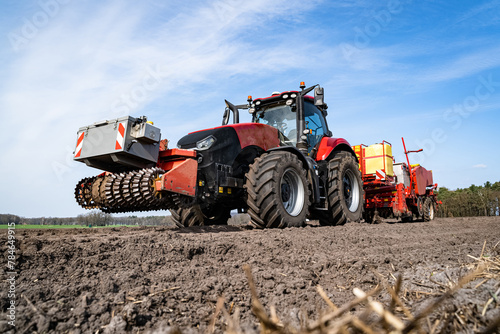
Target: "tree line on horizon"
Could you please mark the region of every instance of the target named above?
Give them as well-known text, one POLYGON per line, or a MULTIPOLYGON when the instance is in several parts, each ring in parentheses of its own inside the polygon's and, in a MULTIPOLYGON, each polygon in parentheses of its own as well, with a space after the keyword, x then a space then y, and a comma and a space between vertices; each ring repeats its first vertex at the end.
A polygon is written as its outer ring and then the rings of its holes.
POLYGON ((135 216, 117 217, 107 213, 102 212, 98 210, 94 210, 87 213, 78 215, 77 217, 48 217, 26 218, 10 214, 0 214, 0 225, 5 225, 13 222, 17 224, 36 225, 71 225, 94 226, 125 225, 148 225, 152 226, 159 225, 173 225, 170 215, 140 217, 135 216))
POLYGON ((439 206, 437 213, 438 217, 464 217, 487 216, 500 216, 500 182, 492 183, 488 181, 482 186, 471 185, 470 187, 461 189, 451 190, 445 187, 440 187, 438 193, 438 200, 442 201, 442 205, 439 206))
MULTIPOLYGON (((500 216, 500 182, 487 182, 482 186, 471 185, 467 188, 452 190, 440 186, 437 197, 442 203, 438 208, 437 217, 464 217, 487 216, 500 216)), ((0 225, 5 225, 11 223, 33 225, 72 225, 95 226, 122 225, 154 225, 174 226, 170 215, 140 217, 132 215, 125 217, 118 217, 96 210, 85 214, 81 214, 76 217, 64 218, 56 217, 25 218, 11 214, 0 214, 0 225)))

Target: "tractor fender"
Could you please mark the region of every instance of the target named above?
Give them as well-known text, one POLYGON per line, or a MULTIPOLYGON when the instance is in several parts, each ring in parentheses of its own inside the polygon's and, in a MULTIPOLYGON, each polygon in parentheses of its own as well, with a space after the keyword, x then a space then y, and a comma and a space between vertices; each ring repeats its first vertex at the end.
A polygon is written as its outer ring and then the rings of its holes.
POLYGON ((338 151, 346 151, 352 154, 355 159, 359 164, 359 161, 351 146, 348 141, 342 138, 323 137, 319 145, 318 150, 316 156, 316 161, 323 161, 328 160, 338 151))
POLYGON ((291 146, 282 146, 280 147, 276 147, 268 150, 265 152, 282 151, 286 151, 296 155, 303 164, 304 167, 307 171, 308 176, 310 177, 312 189, 312 203, 319 203, 320 198, 319 187, 319 178, 316 172, 317 168, 317 165, 315 161, 309 157, 307 157, 295 147, 291 146))

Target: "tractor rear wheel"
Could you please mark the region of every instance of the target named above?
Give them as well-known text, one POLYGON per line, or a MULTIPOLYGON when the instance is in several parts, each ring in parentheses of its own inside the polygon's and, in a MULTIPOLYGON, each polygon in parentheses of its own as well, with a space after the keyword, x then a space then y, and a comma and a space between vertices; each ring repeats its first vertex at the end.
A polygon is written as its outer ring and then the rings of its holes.
POLYGON ((251 224, 258 228, 279 228, 301 226, 305 224, 306 218, 310 204, 310 198, 309 184, 304 166, 297 156, 289 152, 277 151, 263 154, 255 160, 246 176, 246 182, 248 213, 251 218, 251 224))
POLYGON ((189 227, 193 226, 216 225, 225 225, 230 217, 230 209, 220 206, 216 205, 212 207, 205 209, 201 209, 200 205, 197 204, 187 208, 171 209, 171 215, 175 225, 178 227, 189 227))
POLYGON ((327 226, 338 225, 342 225, 349 221, 352 222, 358 222, 362 219, 363 205, 363 185, 357 163, 352 154, 345 152, 339 152, 329 161, 328 170, 328 176, 326 188, 328 204, 328 211, 315 211, 315 216, 319 221, 320 225, 327 226))
POLYGON ((434 219, 435 209, 435 205, 433 200, 431 197, 427 197, 424 201, 423 206, 423 220, 426 222, 430 221, 434 219))

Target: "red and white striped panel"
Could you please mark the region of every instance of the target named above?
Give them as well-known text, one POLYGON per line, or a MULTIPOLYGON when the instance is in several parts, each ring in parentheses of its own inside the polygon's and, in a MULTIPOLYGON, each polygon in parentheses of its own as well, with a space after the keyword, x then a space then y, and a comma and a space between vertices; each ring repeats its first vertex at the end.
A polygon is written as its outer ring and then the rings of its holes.
POLYGON ((78 138, 77 142, 77 146, 75 152, 75 156, 73 157, 77 158, 80 157, 83 145, 83 141, 85 133, 86 132, 82 132, 78 138))
POLYGON ((376 170, 376 179, 383 180, 386 178, 386 173, 382 170, 376 170))
POLYGON ((119 150, 123 149, 124 140, 125 128, 123 124, 121 123, 119 123, 117 135, 116 139, 115 150, 119 150))

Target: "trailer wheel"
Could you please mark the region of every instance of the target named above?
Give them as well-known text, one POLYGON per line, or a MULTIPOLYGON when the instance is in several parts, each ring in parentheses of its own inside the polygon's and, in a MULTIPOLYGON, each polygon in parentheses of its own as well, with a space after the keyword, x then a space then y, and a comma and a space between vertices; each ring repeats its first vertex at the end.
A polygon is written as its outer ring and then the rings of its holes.
POLYGON ((251 218, 251 224, 258 228, 280 228, 298 226, 304 225, 310 204, 310 200, 309 183, 306 176, 306 171, 297 156, 289 152, 277 151, 263 154, 255 160, 246 176, 246 182, 248 213, 251 218))
MULTIPOLYGON (((338 225, 342 225, 349 221, 352 222, 358 222, 362 219, 363 205, 363 186, 357 162, 351 154, 347 152, 338 152, 333 159, 329 161, 327 187, 328 211, 316 211, 316 216, 319 220, 320 225, 327 226, 338 225)), ((371 218, 370 223, 373 219, 368 215, 364 217, 371 218)))
POLYGON ((216 205, 203 210, 201 209, 200 205, 196 204, 188 208, 171 209, 171 214, 174 224, 178 227, 205 226, 203 225, 225 225, 230 217, 230 209, 219 206, 216 205))
POLYGON ((362 215, 363 219, 365 222, 370 224, 373 223, 374 213, 374 211, 372 210, 365 210, 362 215))
POLYGON ((384 221, 382 217, 380 216, 378 211, 376 210, 367 210, 363 212, 362 217, 366 223, 373 224, 379 224, 383 222, 384 221))
POLYGON ((435 206, 434 202, 431 197, 427 197, 424 201, 423 208, 423 220, 427 222, 432 220, 434 219, 435 211, 435 206))
POLYGON ((424 198, 421 196, 420 195, 417 199, 417 204, 418 216, 423 217, 425 209, 424 211, 425 198, 424 198))

